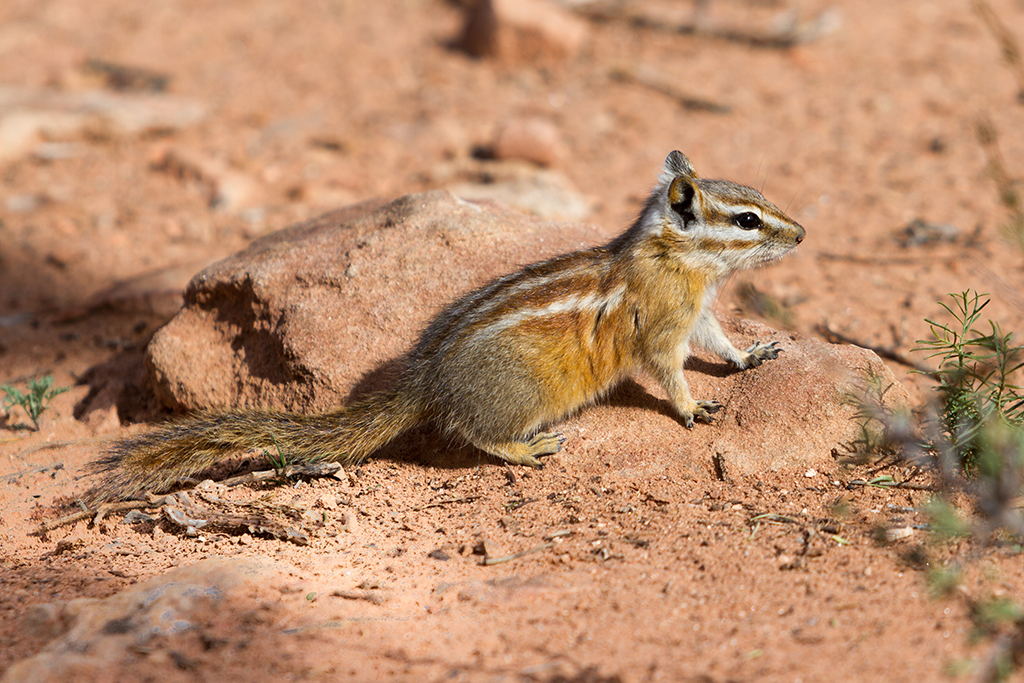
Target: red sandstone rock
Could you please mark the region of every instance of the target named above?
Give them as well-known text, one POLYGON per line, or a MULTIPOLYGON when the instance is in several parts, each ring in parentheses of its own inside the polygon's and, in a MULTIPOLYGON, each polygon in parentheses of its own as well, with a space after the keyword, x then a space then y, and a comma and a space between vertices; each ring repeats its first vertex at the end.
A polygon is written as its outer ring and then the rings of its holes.
POLYGON ((134 653, 143 652, 150 641, 182 637, 209 619, 210 615, 229 607, 247 609, 249 604, 246 593, 277 578, 288 568, 270 560, 242 558, 216 558, 177 568, 104 599, 80 598, 66 602, 37 605, 25 620, 28 635, 50 640, 40 653, 18 662, 6 670, 2 678, 3 683, 30 681, 37 683, 62 683, 66 681, 101 681, 118 679, 111 671, 134 653))
POLYGON ((497 159, 508 160, 525 160, 544 166, 553 166, 566 156, 567 151, 558 128, 549 120, 537 117, 511 119, 501 125, 496 136, 494 154, 497 159))
POLYGON ((588 28, 585 22, 570 12, 547 0, 479 0, 469 9, 459 45, 468 53, 477 57, 489 57, 510 63, 558 61, 575 56, 586 37, 588 28))
MULTIPOLYGON (((496 276, 552 255, 602 241, 595 227, 542 222, 505 208, 465 202, 444 191, 406 196, 376 210, 374 204, 351 207, 262 238, 243 251, 204 270, 193 279, 186 292, 184 310, 153 337, 147 360, 161 400, 178 410, 238 406, 324 410, 341 403, 364 374, 399 358, 411 345, 423 325, 449 301, 496 276)), ((380 386, 394 368, 392 363, 363 382, 365 389, 380 386)))

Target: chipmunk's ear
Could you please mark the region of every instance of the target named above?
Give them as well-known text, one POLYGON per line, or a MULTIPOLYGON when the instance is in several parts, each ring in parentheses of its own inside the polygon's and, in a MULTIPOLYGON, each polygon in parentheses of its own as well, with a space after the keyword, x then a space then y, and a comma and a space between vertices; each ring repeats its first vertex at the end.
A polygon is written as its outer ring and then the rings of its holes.
POLYGON ((695 206, 697 189, 689 176, 685 175, 679 175, 670 184, 667 195, 667 202, 673 212, 679 216, 684 230, 696 220, 695 206))
POLYGON ((665 161, 663 169, 664 174, 673 178, 684 175, 693 178, 697 177, 694 167, 686 156, 678 151, 672 151, 668 156, 665 161))

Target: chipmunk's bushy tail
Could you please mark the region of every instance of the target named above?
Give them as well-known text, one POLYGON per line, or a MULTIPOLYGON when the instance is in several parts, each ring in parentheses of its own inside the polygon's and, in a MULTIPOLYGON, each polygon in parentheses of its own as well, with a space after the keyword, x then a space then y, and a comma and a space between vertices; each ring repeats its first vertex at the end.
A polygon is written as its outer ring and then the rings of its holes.
POLYGON ((96 493, 96 500, 134 497, 146 492, 159 492, 167 489, 180 479, 192 476, 216 464, 230 454, 261 448, 276 458, 278 451, 288 463, 306 463, 318 461, 335 461, 347 464, 357 463, 423 419, 420 407, 407 400, 404 392, 394 391, 374 395, 349 407, 327 413, 307 415, 292 413, 243 410, 223 413, 201 413, 172 422, 140 435, 117 442, 92 468, 105 476, 96 493))

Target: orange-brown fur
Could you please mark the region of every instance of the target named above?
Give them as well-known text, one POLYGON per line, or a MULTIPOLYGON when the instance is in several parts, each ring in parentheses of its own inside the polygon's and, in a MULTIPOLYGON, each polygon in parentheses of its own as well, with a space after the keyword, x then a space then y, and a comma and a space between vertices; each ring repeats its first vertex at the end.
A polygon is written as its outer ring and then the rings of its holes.
POLYGON ((719 404, 692 399, 681 370, 694 342, 703 345, 743 370, 777 356, 777 346, 757 344, 742 352, 728 341, 710 310, 718 285, 733 271, 777 259, 803 240, 804 230, 754 190, 725 181, 700 179, 684 156, 675 151, 667 158, 660 181, 635 224, 610 244, 557 257, 496 280, 451 304, 432 321, 407 359, 407 369, 393 390, 323 415, 238 411, 189 417, 116 444, 95 467, 106 474, 99 496, 130 496, 167 487, 210 466, 232 451, 256 449, 279 450, 291 462, 327 460, 355 463, 414 425, 429 421, 509 463, 538 466, 539 457, 559 451, 564 439, 560 434, 540 431, 599 398, 632 371, 648 371, 662 384, 685 425, 708 420, 719 404))

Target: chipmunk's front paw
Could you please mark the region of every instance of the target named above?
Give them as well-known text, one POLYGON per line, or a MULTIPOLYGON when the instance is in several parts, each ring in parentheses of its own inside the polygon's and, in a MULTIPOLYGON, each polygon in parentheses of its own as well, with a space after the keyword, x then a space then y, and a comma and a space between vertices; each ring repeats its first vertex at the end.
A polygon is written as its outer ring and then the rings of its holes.
POLYGON ((685 428, 693 429, 695 422, 701 422, 709 425, 713 421, 712 414, 721 410, 723 406, 718 402, 713 400, 709 401, 698 400, 693 411, 689 413, 685 412, 681 415, 685 428))
POLYGON ((774 341, 768 344, 763 344, 760 342, 756 342, 746 350, 746 354, 742 368, 743 369, 761 366, 764 361, 778 358, 779 353, 783 351, 779 346, 779 341, 774 341))

